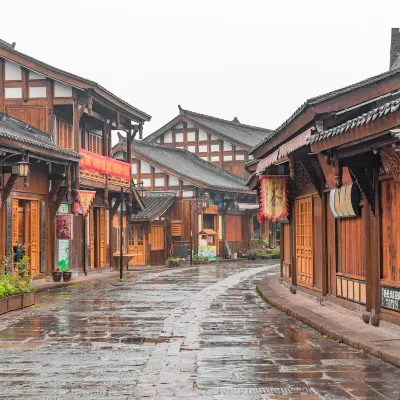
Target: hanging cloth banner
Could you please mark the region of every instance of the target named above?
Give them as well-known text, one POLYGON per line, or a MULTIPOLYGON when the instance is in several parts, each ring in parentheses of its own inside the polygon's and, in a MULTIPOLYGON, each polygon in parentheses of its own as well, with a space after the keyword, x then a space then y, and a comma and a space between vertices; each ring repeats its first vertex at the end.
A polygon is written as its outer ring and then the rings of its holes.
POLYGON ((287 177, 279 176, 262 176, 260 179, 259 199, 261 212, 264 217, 274 222, 287 216, 289 212, 287 182, 287 177))
POLYGON ((93 203, 96 193, 96 191, 92 191, 78 190, 78 201, 82 211, 82 213, 85 217, 87 215, 93 203))

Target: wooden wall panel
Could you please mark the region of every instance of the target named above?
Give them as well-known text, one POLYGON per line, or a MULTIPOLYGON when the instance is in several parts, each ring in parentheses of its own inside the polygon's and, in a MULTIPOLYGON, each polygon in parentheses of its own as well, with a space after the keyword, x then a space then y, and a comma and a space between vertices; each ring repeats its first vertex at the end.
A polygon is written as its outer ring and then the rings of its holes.
POLYGON ((296 164, 295 175, 296 173, 296 179, 295 181, 297 190, 304 188, 305 186, 312 185, 312 183, 306 171, 301 163, 297 161, 296 164))
POLYGON ((226 239, 228 242, 233 241, 242 241, 243 239, 243 218, 242 216, 232 215, 226 215, 226 239))
POLYGON ((338 272, 356 277, 365 277, 364 248, 364 209, 362 206, 360 217, 338 219, 338 240, 339 238, 338 247, 338 272))
POLYGON ((284 245, 283 249, 281 249, 283 252, 283 260, 285 263, 290 264, 291 262, 291 243, 290 224, 285 223, 287 224, 282 224, 280 225, 281 229, 281 233, 284 237, 284 245))
POLYGON ((397 225, 400 221, 400 184, 391 179, 390 181, 383 181, 381 184, 382 206, 382 235, 381 239, 382 245, 382 278, 389 281, 400 282, 400 229, 397 225))
POLYGON ((43 131, 48 133, 48 119, 46 111, 46 107, 42 106, 6 106, 6 113, 11 116, 21 120, 43 131))

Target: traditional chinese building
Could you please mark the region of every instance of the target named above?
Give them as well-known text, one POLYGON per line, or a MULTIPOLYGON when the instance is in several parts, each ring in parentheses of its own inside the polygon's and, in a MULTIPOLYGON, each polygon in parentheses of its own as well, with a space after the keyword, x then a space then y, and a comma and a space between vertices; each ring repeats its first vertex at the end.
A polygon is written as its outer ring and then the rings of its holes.
MULTIPOLYGON (((97 83, 51 66, 18 51, 4 41, 0 41, 0 112, 20 120, 48 135, 48 141, 72 154, 80 153, 81 157, 78 165, 76 156, 71 156, 74 161, 66 159, 62 168, 50 158, 41 167, 41 178, 35 181, 31 171, 32 187, 36 182, 40 187, 40 195, 45 197, 54 211, 49 219, 48 234, 50 238, 54 236, 56 212, 73 213, 72 238, 69 242, 57 241, 58 245, 48 248, 47 255, 48 259, 47 268, 39 267, 40 274, 49 273, 57 264, 61 252, 69 258, 70 268, 87 271, 112 266, 112 218, 117 208, 110 209, 111 200, 119 196, 121 188, 132 201, 130 172, 131 157, 130 153, 122 162, 111 158, 111 131, 115 129, 126 131, 130 142, 137 132, 142 132, 144 122, 150 119, 149 115, 127 103, 97 83), (88 195, 93 194, 94 200, 88 216, 84 218, 76 203, 83 191, 88 195), (55 211, 56 204, 61 206, 55 211)), ((8 179, 3 169, 3 188, 7 188, 12 203, 14 199, 20 199, 22 204, 29 190, 8 179)), ((11 218, 7 215, 7 230, 14 230, 19 217, 15 216, 11 218)), ((30 244, 28 235, 23 243, 30 244)))
MULTIPOLYGON (((130 234, 135 236, 126 240, 136 244, 142 242, 142 252, 146 249, 146 240, 150 243, 147 247, 147 260, 155 263, 154 249, 164 250, 163 258, 157 258, 157 263, 165 263, 167 255, 178 254, 186 256, 190 250, 192 231, 192 242, 193 252, 197 255, 199 234, 204 228, 209 230, 210 239, 217 248, 217 256, 222 257, 226 251, 244 250, 248 248, 252 232, 257 221, 256 215, 258 208, 255 195, 246 188, 245 180, 202 159, 190 151, 160 144, 134 140, 132 146, 132 174, 134 182, 150 192, 150 197, 144 197, 146 211, 135 216, 130 219, 130 234), (159 221, 151 223, 151 229, 157 229, 157 234, 151 234, 149 239, 145 234, 152 231, 144 227, 147 221, 142 219, 152 210, 149 202, 158 201, 172 195, 174 193, 168 212, 159 221), (156 224, 159 228, 152 228, 156 224), (144 236, 145 240, 138 240, 144 236), (226 241, 228 247, 224 246, 226 241)), ((115 158, 123 157, 126 148, 126 140, 120 134, 120 141, 113 149, 115 158)), ((136 258, 131 261, 131 265, 145 265, 145 258, 136 258)))
POLYGON ((179 115, 174 118, 158 130, 143 139, 144 142, 150 142, 162 144, 168 147, 173 147, 185 149, 195 154, 204 160, 243 178, 247 178, 249 175, 244 168, 245 163, 254 158, 249 152, 253 146, 257 145, 260 141, 272 132, 268 129, 260 128, 240 123, 236 117, 230 121, 186 110, 179 106, 179 115))
POLYGON ((400 324, 400 289, 398 225, 398 199, 400 195, 400 160, 398 151, 400 144, 400 29, 392 29, 391 70, 349 86, 308 100, 290 117, 268 137, 250 151, 259 162, 250 167, 254 173, 248 182, 249 187, 258 190, 261 202, 266 206, 262 211, 266 218, 279 218, 282 209, 272 201, 274 195, 272 187, 286 185, 289 203, 287 210, 289 223, 282 224, 281 241, 281 274, 283 283, 294 293, 300 291, 323 298, 328 301, 360 313, 366 323, 370 322, 376 326, 382 320, 400 324))

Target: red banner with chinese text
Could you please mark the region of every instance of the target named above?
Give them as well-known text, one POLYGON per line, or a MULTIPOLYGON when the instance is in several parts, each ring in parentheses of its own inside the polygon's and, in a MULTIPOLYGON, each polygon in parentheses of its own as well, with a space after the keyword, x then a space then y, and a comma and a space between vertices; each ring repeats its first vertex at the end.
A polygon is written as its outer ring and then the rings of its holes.
POLYGON ((104 174, 116 176, 121 178, 130 179, 131 177, 131 168, 130 164, 117 160, 107 157, 96 154, 80 148, 80 154, 84 156, 79 162, 79 166, 84 169, 92 170, 104 174))
POLYGON ((96 191, 92 191, 78 190, 78 195, 77 193, 78 201, 79 205, 80 205, 82 212, 82 213, 85 217, 88 213, 93 203, 96 193, 96 191))
POLYGON ((274 222, 287 216, 289 212, 287 182, 287 177, 275 176, 262 176, 260 179, 259 199, 261 212, 264 217, 274 222))

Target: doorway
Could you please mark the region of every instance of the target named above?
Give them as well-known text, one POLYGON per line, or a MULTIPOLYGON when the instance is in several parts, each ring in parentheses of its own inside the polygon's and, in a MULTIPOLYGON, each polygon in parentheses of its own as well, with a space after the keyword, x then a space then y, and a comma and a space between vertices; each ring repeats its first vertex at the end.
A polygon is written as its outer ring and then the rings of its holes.
POLYGON ((106 237, 107 231, 106 216, 106 212, 105 208, 91 208, 89 216, 89 237, 90 267, 93 268, 103 267, 106 266, 106 237))
MULTIPOLYGON (((12 215, 12 226, 13 259, 14 263, 18 262, 23 256, 28 256, 30 264, 30 273, 33 277, 39 275, 40 269, 40 235, 39 212, 39 201, 13 198, 12 205, 13 210, 12 215)), ((16 273, 19 271, 13 271, 16 273)))
POLYGON ((144 225, 130 224, 128 226, 128 254, 135 254, 135 256, 130 260, 129 265, 145 265, 145 240, 144 236, 145 234, 144 225))
POLYGON ((313 253, 312 249, 313 245, 312 224, 312 196, 300 199, 296 199, 296 256, 296 261, 297 279, 298 283, 304 285, 312 287, 314 283, 313 266, 313 253))

